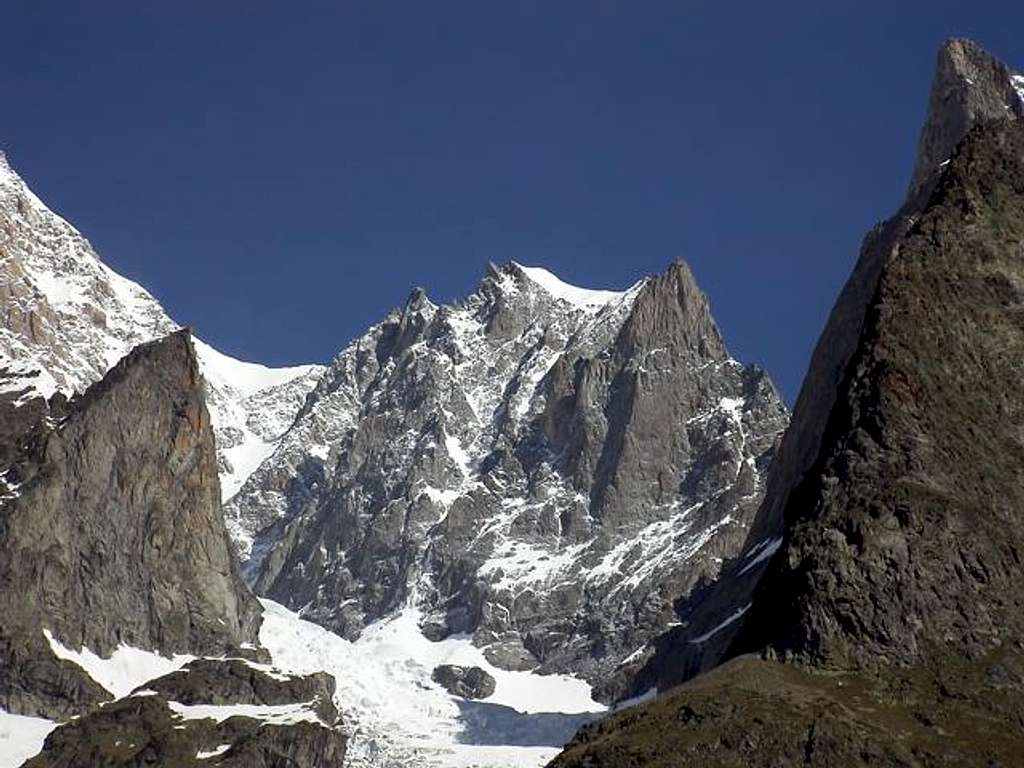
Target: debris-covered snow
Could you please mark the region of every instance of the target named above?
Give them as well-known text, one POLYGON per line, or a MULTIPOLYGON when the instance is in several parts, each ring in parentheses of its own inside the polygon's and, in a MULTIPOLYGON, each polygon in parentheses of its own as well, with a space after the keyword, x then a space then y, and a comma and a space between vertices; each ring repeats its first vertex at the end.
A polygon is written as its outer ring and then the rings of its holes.
POLYGON ((278 667, 300 675, 323 670, 335 676, 338 685, 335 700, 353 730, 349 765, 378 767, 404 765, 457 767, 462 766, 541 766, 552 758, 580 725, 606 709, 592 700, 588 684, 570 676, 511 672, 493 667, 467 636, 455 636, 439 642, 429 641, 419 629, 420 611, 411 607, 369 626, 354 644, 302 619, 276 603, 264 599, 265 614, 260 637, 278 667), (497 680, 495 693, 488 699, 474 702, 453 697, 430 679, 434 667, 443 663, 482 667, 497 680))
POLYGON ((10 714, 0 708, 0 768, 18 768, 24 762, 41 751, 46 737, 59 724, 48 719, 10 714))
POLYGON ((166 657, 154 652, 122 645, 108 658, 103 658, 87 648, 77 651, 65 647, 47 630, 42 630, 53 652, 58 658, 65 659, 78 665, 95 681, 117 698, 121 698, 146 682, 175 671, 196 658, 182 654, 166 657))

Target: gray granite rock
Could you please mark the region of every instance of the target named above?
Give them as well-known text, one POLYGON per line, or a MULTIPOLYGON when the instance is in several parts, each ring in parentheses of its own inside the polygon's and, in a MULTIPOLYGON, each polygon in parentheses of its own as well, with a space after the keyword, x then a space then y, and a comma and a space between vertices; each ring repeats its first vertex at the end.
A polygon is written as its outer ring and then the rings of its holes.
POLYGON ((492 662, 505 668, 574 673, 601 684, 601 696, 610 697, 645 657, 648 642, 677 619, 673 605, 739 551, 762 494, 764 476, 789 415, 764 371, 731 360, 690 269, 682 262, 622 293, 574 292, 535 270, 514 264, 490 267, 478 291, 461 303, 436 307, 421 291, 336 357, 275 454, 231 501, 227 514, 238 520, 272 521, 258 535, 247 568, 257 590, 347 637, 356 638, 366 624, 409 605, 420 609, 428 637, 468 631, 492 662))
POLYGON ((432 673, 432 679, 453 695, 468 699, 486 699, 495 692, 496 684, 495 678, 480 667, 464 667, 446 664, 435 667, 432 673))
POLYGON ((0 707, 18 713, 64 717, 108 696, 76 667, 55 658, 42 632, 47 629, 63 646, 108 655, 122 644, 168 653, 216 654, 255 643, 262 609, 242 581, 221 513, 215 445, 203 397, 203 385, 187 330, 137 348, 86 393, 70 402, 37 400, 17 407, 10 396, 0 401, 0 433, 5 436, 4 492, 0 501, 0 635, 0 707))

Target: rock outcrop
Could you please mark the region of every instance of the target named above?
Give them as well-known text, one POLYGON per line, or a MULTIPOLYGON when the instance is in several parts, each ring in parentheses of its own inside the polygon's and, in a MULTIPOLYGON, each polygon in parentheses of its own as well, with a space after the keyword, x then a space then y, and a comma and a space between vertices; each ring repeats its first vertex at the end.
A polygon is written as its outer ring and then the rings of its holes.
POLYGON ((649 668, 663 688, 731 656, 740 657, 646 705, 584 730, 553 766, 673 765, 689 759, 704 765, 1015 765, 1024 751, 1024 485, 1024 405, 1017 362, 1024 353, 1024 142, 1020 78, 969 43, 951 40, 942 50, 921 157, 950 154, 924 173, 919 165, 910 199, 899 215, 872 234, 821 339, 745 553, 694 609, 690 626, 675 631, 649 668))
POLYGON ((15 713, 64 717, 108 696, 75 666, 55 658, 43 633, 45 629, 61 645, 108 656, 122 644, 163 653, 219 654, 256 643, 262 609, 242 581, 221 513, 216 451, 197 360, 187 330, 137 348, 81 396, 67 403, 59 397, 49 403, 38 399, 16 407, 9 397, 1 402, 5 438, 2 499, 0 507, 0 706, 15 713))
POLYGON ((432 679, 453 695, 468 699, 486 699, 495 692, 496 684, 495 678, 480 667, 463 667, 445 664, 437 667, 433 670, 432 679))
POLYGON ((216 765, 225 768, 335 768, 343 763, 347 743, 331 699, 335 682, 327 675, 291 677, 259 669, 241 660, 200 660, 177 672, 147 683, 141 690, 57 728, 47 738, 42 752, 25 764, 26 768, 62 768, 66 766, 104 766, 108 768, 186 768, 216 765))

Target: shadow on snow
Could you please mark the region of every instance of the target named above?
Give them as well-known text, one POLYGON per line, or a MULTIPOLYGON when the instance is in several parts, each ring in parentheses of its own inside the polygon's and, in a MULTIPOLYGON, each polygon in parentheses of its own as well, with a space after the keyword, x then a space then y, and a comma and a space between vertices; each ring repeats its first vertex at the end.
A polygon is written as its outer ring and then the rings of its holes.
POLYGON ((454 699, 460 710, 459 721, 463 728, 456 738, 459 743, 487 746, 546 747, 560 747, 569 741, 580 727, 601 717, 601 713, 566 714, 562 713, 523 713, 504 705, 460 699, 454 699))

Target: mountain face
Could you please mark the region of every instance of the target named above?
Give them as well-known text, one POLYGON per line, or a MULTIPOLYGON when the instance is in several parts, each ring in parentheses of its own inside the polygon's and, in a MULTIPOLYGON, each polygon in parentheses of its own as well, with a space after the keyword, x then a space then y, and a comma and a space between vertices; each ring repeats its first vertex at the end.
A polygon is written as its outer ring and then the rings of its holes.
POLYGON ((745 550, 693 611, 690 624, 663 640, 647 672, 664 687, 731 657, 738 657, 638 711, 583 730, 553 766, 674 765, 689 758, 706 765, 1018 765, 1024 746, 1024 533, 1024 406, 1017 363, 1024 351, 1024 80, 969 41, 953 40, 941 50, 911 196, 898 215, 868 236, 855 272, 839 299, 817 349, 745 550))
POLYGON ((723 567, 723 576, 709 591, 701 592, 681 608, 686 625, 659 638, 657 656, 638 677, 637 687, 657 685, 662 691, 713 667, 721 661, 745 621, 734 620, 752 604, 752 594, 771 558, 781 547, 786 526, 786 508, 793 508, 792 494, 820 457, 821 445, 832 414, 841 401, 841 385, 854 356, 881 276, 928 205, 940 177, 944 175, 959 144, 973 127, 993 120, 1018 119, 1024 116, 1024 79, 969 40, 953 39, 940 49, 910 195, 893 217, 872 229, 864 240, 854 271, 842 290, 815 349, 793 413, 792 423, 784 436, 767 483, 765 498, 740 557, 723 567))
POLYGON ((241 579, 239 565, 222 516, 214 437, 205 403, 205 386, 188 330, 137 347, 99 381, 69 401, 57 392, 49 401, 9 391, 0 395, 0 456, 4 491, 0 499, 0 696, 0 756, 6 766, 12 750, 30 757, 32 766, 194 766, 217 754, 220 765, 261 766, 301 765, 316 768, 339 764, 347 746, 333 702, 334 680, 327 674, 292 676, 253 661, 270 655, 258 647, 263 608, 241 579), (26 740, 18 730, 37 732, 26 740))
MULTIPOLYGON (((164 336, 179 328, 150 294, 136 284, 115 273, 99 260, 88 241, 68 223, 48 209, 31 191, 0 154, 0 302, 5 310, 0 318, 0 370, 4 371, 6 391, 48 397, 57 391, 70 396, 98 380, 136 345, 164 336)), ((322 369, 318 366, 273 369, 233 360, 198 340, 194 341, 207 386, 208 405, 214 422, 224 497, 232 495, 248 475, 272 450, 277 438, 287 429, 322 369)))
POLYGON ((251 532, 254 542, 247 567, 258 591, 347 637, 355 638, 367 624, 411 604, 426 612, 421 629, 433 639, 468 631, 492 662, 505 668, 572 672, 608 683, 641 663, 649 640, 676 619, 672 605, 700 580, 714 578, 721 560, 736 554, 763 493, 763 477, 788 416, 764 371, 732 361, 689 269, 680 263, 622 293, 590 291, 566 285, 544 270, 511 264, 490 268, 477 292, 461 303, 437 307, 421 291, 334 358, 276 450, 226 506, 231 526, 251 532))
MULTIPOLYGON (((301 675, 328 669, 340 676, 334 704, 355 716, 352 764, 369 766, 417 760, 445 766, 457 757, 501 765, 524 749, 551 755, 575 727, 602 710, 586 684, 559 671, 587 677, 605 700, 617 697, 651 651, 648 642, 677 620, 674 605, 739 550, 764 489, 764 475, 789 416, 764 371, 731 360, 690 271, 681 263, 620 293, 567 286, 545 270, 510 264, 489 269, 477 291, 461 303, 437 307, 420 290, 327 365, 276 370, 232 360, 197 340, 175 343, 176 325, 147 292, 105 268, 82 236, 43 205, 5 163, 0 169, 0 266, 5 314, 0 330, 0 495, 21 515, 11 545, 27 546, 34 533, 29 509, 39 506, 57 523, 40 541, 48 555, 8 559, 12 576, 29 585, 47 573, 35 602, 48 606, 38 622, 23 611, 11 624, 9 653, 19 653, 2 707, 12 712, 80 718, 55 730, 37 762, 175 760, 228 732, 183 726, 171 700, 150 701, 144 683, 198 655, 254 655, 252 600, 206 535, 186 537, 175 514, 191 508, 212 526, 216 474, 223 488, 227 530, 255 588, 352 640, 317 631, 277 605, 269 645, 275 661, 301 675), (181 460, 160 455, 169 390, 146 361, 169 345, 188 357, 186 381, 202 389, 216 442, 202 447, 202 489, 168 488, 181 460), (436 669, 469 669, 485 701, 453 700, 431 676, 436 669), (146 672, 132 688, 116 681, 139 649, 148 649, 146 672), (238 603, 233 617, 222 584, 188 585, 212 572, 231 584, 238 603), (129 753, 103 736, 119 729, 147 745, 129 753), (167 557, 183 567, 174 575, 138 582, 167 557), (58 597, 47 561, 80 586, 58 597), (58 457, 53 451, 73 422, 82 424, 72 445, 58 457), (296 655, 293 633, 314 643, 296 655), (195 556, 198 573, 186 573, 181 560, 195 556), (84 391, 120 393, 108 402, 84 391), (392 714, 383 698, 403 704, 392 714)), ((174 410, 204 436, 210 424, 195 404, 174 410)), ((335 737, 316 731, 324 750, 302 756, 312 764, 338 748, 335 737)), ((292 735, 274 743, 294 759, 292 735)), ((245 728, 231 734, 236 746, 251 735, 245 728)), ((201 706, 251 706, 240 702, 199 702, 201 706)), ((12 716, 0 714, 0 740, 12 716)))
MULTIPOLYGON (((40 398, 26 405, 37 420, 19 435, 11 434, 5 446, 4 492, 0 505, 0 598, 0 707, 20 714, 65 715, 106 696, 94 684, 51 653, 43 630, 63 645, 109 656, 122 644, 166 653, 218 653, 256 643, 261 608, 244 584, 221 515, 214 440, 203 398, 203 384, 187 331, 138 347, 84 394, 67 402, 58 396, 50 405, 40 398)), ((0 403, 6 412, 20 410, 9 397, 0 403)))
POLYGON ((846 666, 912 664, 949 655, 975 660, 1024 639, 1022 511, 1024 507, 1024 398, 1019 395, 1017 362, 1024 347, 1021 313, 1024 276, 1024 95, 1016 96, 1016 110, 972 125, 932 183, 928 200, 881 269, 854 352, 849 361, 811 473, 793 489, 784 514, 788 535, 758 588, 747 629, 751 637, 766 637, 782 652, 846 666), (800 620, 777 624, 782 605, 800 620), (758 599, 761 593, 785 598, 781 604, 758 599))

